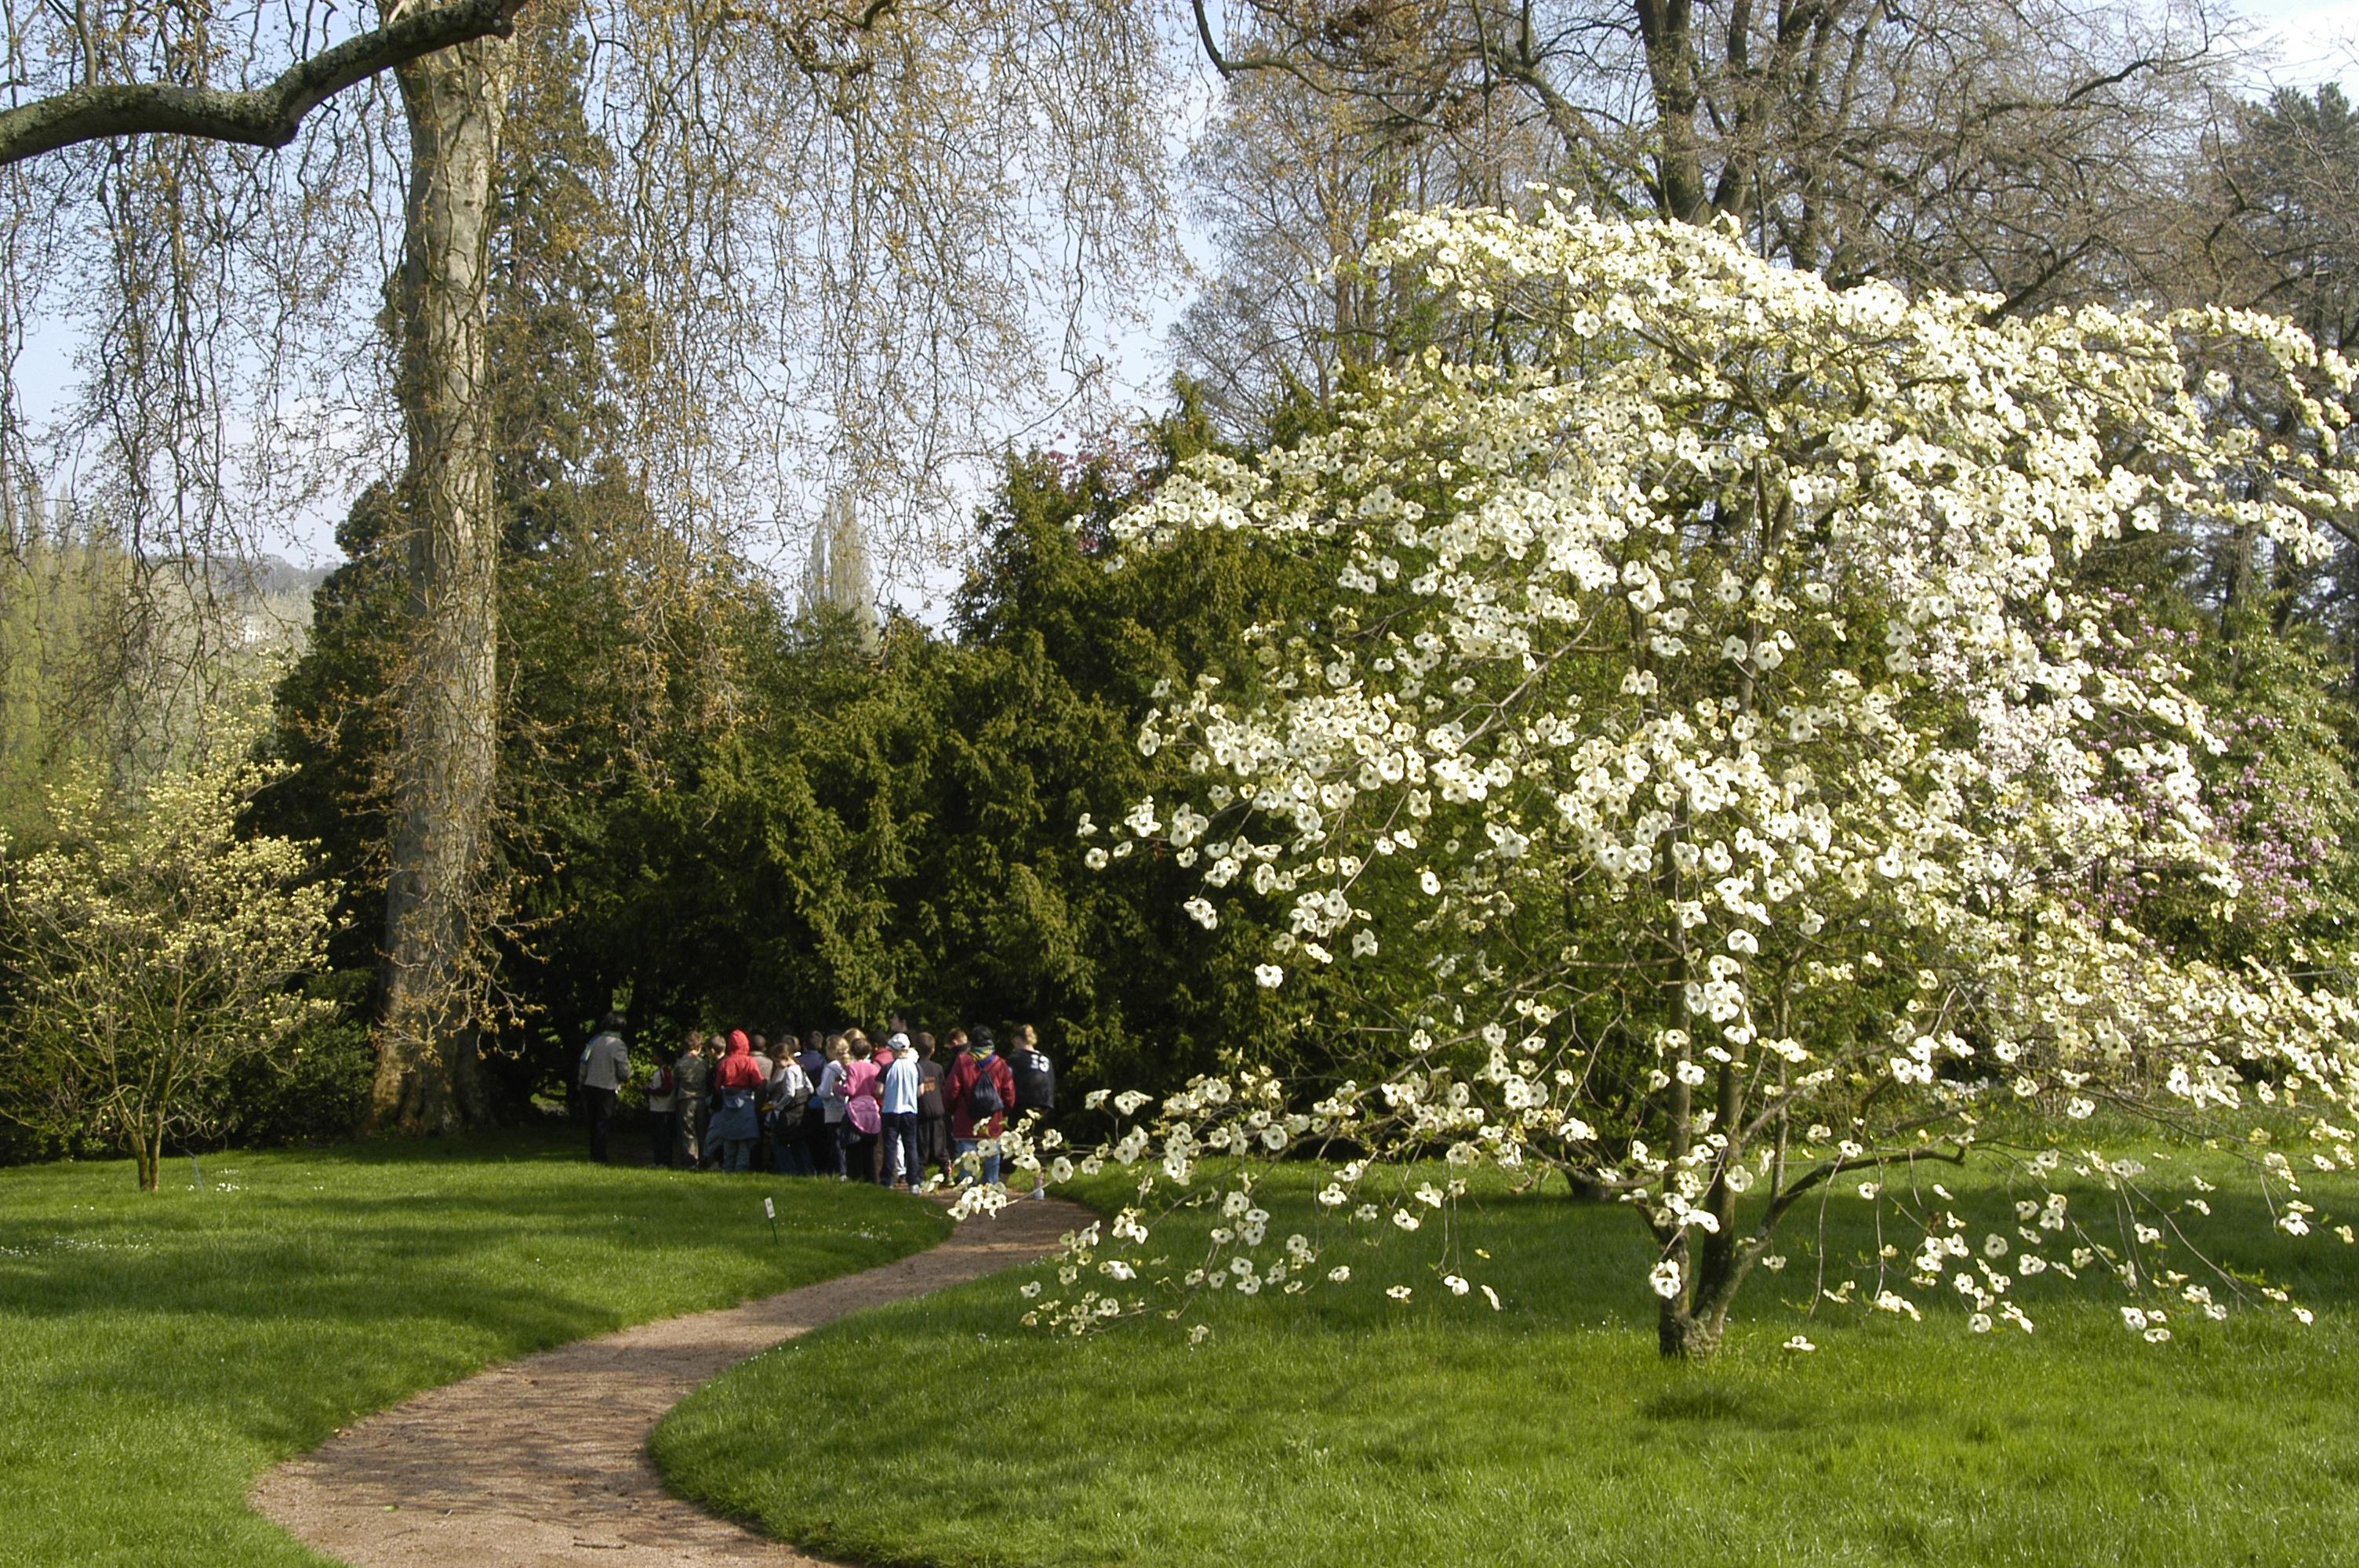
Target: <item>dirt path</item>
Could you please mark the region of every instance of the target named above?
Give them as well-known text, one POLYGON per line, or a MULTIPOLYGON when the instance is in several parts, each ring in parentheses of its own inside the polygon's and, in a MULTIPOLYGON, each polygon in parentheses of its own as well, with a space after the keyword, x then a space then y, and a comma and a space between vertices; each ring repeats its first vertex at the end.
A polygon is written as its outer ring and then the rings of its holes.
POLYGON ((1090 1216, 1068 1203, 1020 1201, 995 1217, 966 1221, 940 1247, 890 1264, 727 1309, 666 1319, 544 1352, 428 1392, 353 1426, 316 1451, 265 1473, 249 1496, 254 1507, 315 1549, 360 1568, 528 1568, 590 1563, 604 1568, 692 1568, 719 1563, 812 1568, 815 1561, 667 1495, 644 1448, 649 1430, 689 1390, 740 1360, 852 1312, 940 1289, 1041 1256, 1090 1216))

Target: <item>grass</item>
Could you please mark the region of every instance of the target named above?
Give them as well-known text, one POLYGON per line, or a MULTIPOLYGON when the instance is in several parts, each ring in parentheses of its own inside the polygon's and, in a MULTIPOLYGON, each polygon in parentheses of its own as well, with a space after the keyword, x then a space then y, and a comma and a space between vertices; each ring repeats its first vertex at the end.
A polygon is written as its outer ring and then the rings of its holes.
MULTIPOLYGON (((1077 1342, 1025 1331, 1008 1277, 852 1319, 751 1361, 699 1390, 657 1430, 653 1451, 671 1485, 712 1506, 832 1555, 943 1564, 1384 1565, 1864 1564, 2344 1567, 2359 1534, 2359 1251, 2323 1233, 2298 1242, 2272 1231, 2256 1206, 2223 1202, 2198 1236, 2236 1267, 2289 1286, 2319 1316, 2304 1330, 2281 1308, 2214 1321, 2172 1310, 2173 1343, 2150 1346, 2124 1328, 2119 1287, 2043 1275, 2015 1286, 2038 1331, 1969 1334, 1964 1302, 1907 1285, 1908 1235, 1893 1283, 1919 1300, 1925 1324, 1810 1303, 1822 1252, 1828 1287, 1853 1277, 1872 1294, 1877 1245, 1868 1205, 1847 1188, 1793 1238, 1785 1271, 1754 1276, 1722 1357, 1703 1368, 1664 1365, 1654 1354, 1645 1237, 1629 1214, 1549 1195, 1479 1195, 1462 1217, 1456 1267, 1501 1291, 1505 1311, 1440 1290, 1434 1234, 1336 1242, 1319 1267, 1351 1262, 1351 1284, 1206 1306, 1212 1337, 1191 1347, 1183 1325, 1150 1319, 1077 1342), (1797 1332, 1821 1346, 1808 1355, 1780 1348, 1797 1332), (1416 1287, 1407 1304, 1382 1294, 1394 1282, 1416 1287)), ((1919 1178, 1948 1183, 1973 1238, 2015 1227, 2006 1191, 1944 1167, 1919 1178)), ((1304 1182, 1265 1191, 1274 1238, 1317 1223, 1304 1182)), ((2196 1166, 2183 1157, 2147 1178, 2190 1195, 2196 1166)), ((2311 1190, 2322 1209, 2350 1196, 2311 1190)))
POLYGON ((320 1443, 351 1420, 492 1362, 651 1318, 720 1305, 888 1260, 932 1243, 945 1227, 937 1212, 872 1188, 589 1165, 573 1138, 546 1132, 321 1152, 207 1156, 201 1192, 189 1161, 168 1166, 162 1193, 136 1193, 128 1163, 64 1164, 0 1171, 0 1564, 315 1564, 324 1561, 246 1509, 243 1495, 262 1468, 320 1443), (776 1197, 783 1239, 774 1245, 758 1200, 776 1197))

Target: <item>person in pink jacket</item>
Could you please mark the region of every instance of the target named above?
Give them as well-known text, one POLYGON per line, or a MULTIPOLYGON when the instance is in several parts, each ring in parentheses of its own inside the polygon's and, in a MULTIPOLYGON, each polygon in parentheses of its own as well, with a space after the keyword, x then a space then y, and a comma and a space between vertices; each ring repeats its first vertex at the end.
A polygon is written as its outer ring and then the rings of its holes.
POLYGON ((844 1074, 846 1167, 853 1179, 879 1180, 881 1111, 879 1087, 883 1070, 875 1063, 874 1044, 855 1029, 845 1035, 853 1057, 844 1074))

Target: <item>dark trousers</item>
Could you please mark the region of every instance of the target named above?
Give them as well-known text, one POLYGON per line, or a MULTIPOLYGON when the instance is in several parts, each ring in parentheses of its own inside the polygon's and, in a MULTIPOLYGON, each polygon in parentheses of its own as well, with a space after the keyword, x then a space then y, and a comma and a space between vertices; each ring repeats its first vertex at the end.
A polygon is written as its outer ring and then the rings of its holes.
POLYGON ((842 1154, 835 1125, 827 1122, 822 1112, 815 1106, 807 1112, 804 1127, 805 1140, 814 1174, 842 1174, 842 1154))
POLYGON ((810 1175, 814 1173, 809 1143, 799 1118, 783 1118, 773 1130, 772 1142, 774 1168, 777 1173, 789 1175, 810 1175))
POLYGON ((923 1165, 940 1167, 944 1183, 953 1180, 954 1147, 948 1113, 934 1115, 919 1112, 919 1139, 923 1165))
POLYGON ((919 1153, 917 1113, 885 1113, 882 1118, 882 1133, 885 1140, 884 1165, 880 1179, 889 1186, 895 1181, 897 1158, 898 1165, 898 1179, 913 1188, 920 1184, 924 1177, 924 1168, 919 1153))
POLYGON ((701 1156, 696 1162, 699 1169, 718 1169, 722 1159, 722 1141, 710 1137, 710 1126, 722 1091, 716 1084, 700 1106, 697 1133, 701 1156))
POLYGON ((591 1157, 597 1162, 608 1162, 608 1136, 616 1106, 617 1093, 613 1089, 585 1086, 581 1090, 587 1111, 591 1134, 591 1157))
POLYGON ((648 1127, 653 1164, 659 1167, 669 1165, 672 1162, 677 1120, 675 1112, 669 1109, 648 1111, 648 1127))

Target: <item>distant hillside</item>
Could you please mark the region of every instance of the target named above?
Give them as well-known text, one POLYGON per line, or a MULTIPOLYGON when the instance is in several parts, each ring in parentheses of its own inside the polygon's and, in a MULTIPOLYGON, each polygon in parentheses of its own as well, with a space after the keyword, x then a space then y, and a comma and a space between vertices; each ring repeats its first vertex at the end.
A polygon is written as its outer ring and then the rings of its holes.
POLYGON ((332 564, 299 568, 275 555, 266 555, 255 560, 218 560, 211 568, 220 586, 229 592, 264 598, 298 594, 307 596, 318 589, 335 568, 332 564))

